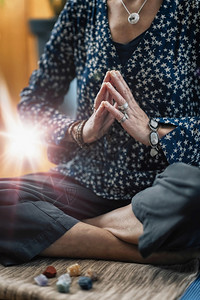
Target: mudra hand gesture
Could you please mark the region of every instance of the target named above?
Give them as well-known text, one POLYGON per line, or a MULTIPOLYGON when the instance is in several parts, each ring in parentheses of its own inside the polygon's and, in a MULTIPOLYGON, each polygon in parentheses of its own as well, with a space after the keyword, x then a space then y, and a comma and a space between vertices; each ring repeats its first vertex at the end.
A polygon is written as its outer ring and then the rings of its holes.
MULTIPOLYGON (((124 129, 136 140, 142 143, 147 146, 150 146, 149 137, 150 130, 149 125, 149 119, 147 115, 140 107, 134 98, 127 84, 123 78, 119 71, 113 71, 115 70, 107 72, 99 92, 95 98, 94 107, 94 112, 90 118, 87 121, 83 129, 83 139, 85 143, 90 143, 95 141, 102 137, 108 130, 116 118, 117 122, 120 122, 124 129)), ((158 130, 159 136, 160 138, 171 131, 176 127, 171 125, 164 127, 160 127, 158 130)))
POLYGON ((109 104, 114 108, 118 107, 116 102, 113 106, 113 98, 111 93, 109 93, 108 89, 107 84, 110 80, 110 72, 107 72, 102 84, 102 85, 95 99, 94 104, 94 111, 93 113, 87 121, 84 126, 83 131, 83 139, 84 143, 91 143, 99 139, 104 135, 105 135, 108 130, 116 118, 105 108, 104 103, 108 103, 109 104))
POLYGON ((150 129, 148 125, 149 119, 145 112, 141 109, 135 100, 128 86, 119 71, 110 71, 110 82, 106 82, 108 92, 112 97, 117 105, 113 105, 109 102, 103 100, 102 104, 106 109, 106 110, 110 112, 113 117, 120 122, 124 129, 136 140, 144 144, 145 145, 149 145, 149 135, 150 129))
POLYGON ((95 112, 88 120, 85 125, 83 131, 83 138, 85 143, 91 142, 96 140, 105 134, 115 119, 119 121, 123 127, 131 136, 145 145, 149 145, 149 129, 148 125, 149 119, 145 112, 141 109, 135 100, 128 86, 119 71, 109 71, 107 72, 100 90, 95 100, 94 105, 95 112))

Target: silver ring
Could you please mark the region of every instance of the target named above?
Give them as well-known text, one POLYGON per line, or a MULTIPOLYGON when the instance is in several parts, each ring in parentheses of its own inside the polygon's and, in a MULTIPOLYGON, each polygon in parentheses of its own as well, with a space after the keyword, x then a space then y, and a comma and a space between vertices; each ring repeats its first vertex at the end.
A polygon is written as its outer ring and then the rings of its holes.
POLYGON ((124 113, 123 117, 117 122, 122 123, 124 122, 129 118, 127 114, 128 113, 124 113))
POLYGON ((125 102, 123 105, 119 106, 118 107, 119 110, 123 112, 125 112, 129 107, 128 102, 125 102))

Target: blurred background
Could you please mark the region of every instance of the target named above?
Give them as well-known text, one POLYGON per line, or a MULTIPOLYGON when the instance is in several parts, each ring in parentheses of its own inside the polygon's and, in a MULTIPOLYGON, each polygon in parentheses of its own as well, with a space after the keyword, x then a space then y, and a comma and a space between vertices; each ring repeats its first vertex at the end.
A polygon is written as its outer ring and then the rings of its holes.
POLYGON ((26 149, 27 158, 22 152, 30 142, 30 137, 22 135, 16 112, 16 107, 20 99, 19 95, 21 90, 27 85, 30 76, 33 70, 37 68, 37 62, 42 51, 46 39, 50 33, 51 28, 55 22, 60 11, 66 2, 66 0, 0 0, 0 177, 17 176, 29 172, 46 171, 52 166, 47 159, 45 146, 38 143, 36 151, 33 155, 28 156, 29 150, 33 150, 33 146, 26 149), (20 137, 15 140, 18 134, 21 134, 21 139, 20 137), (26 140, 26 146, 24 143, 26 140))

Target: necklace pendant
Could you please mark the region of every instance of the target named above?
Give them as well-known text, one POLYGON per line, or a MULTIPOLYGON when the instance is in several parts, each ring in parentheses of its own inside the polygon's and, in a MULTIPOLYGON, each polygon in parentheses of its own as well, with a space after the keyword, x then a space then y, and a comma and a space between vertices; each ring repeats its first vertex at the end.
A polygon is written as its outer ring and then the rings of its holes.
POLYGON ((140 17, 138 13, 131 13, 128 18, 128 22, 131 24, 135 24, 139 21, 140 17))

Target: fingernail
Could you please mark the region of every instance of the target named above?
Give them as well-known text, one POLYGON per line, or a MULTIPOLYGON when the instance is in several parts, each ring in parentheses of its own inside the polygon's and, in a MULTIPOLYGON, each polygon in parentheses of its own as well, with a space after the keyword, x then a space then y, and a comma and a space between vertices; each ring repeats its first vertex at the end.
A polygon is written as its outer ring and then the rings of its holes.
POLYGON ((117 76, 116 71, 112 70, 111 73, 115 78, 117 76))
POLYGON ((112 87, 111 83, 109 82, 106 83, 108 87, 112 87))

